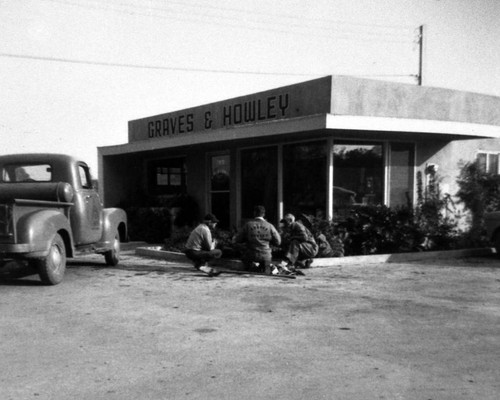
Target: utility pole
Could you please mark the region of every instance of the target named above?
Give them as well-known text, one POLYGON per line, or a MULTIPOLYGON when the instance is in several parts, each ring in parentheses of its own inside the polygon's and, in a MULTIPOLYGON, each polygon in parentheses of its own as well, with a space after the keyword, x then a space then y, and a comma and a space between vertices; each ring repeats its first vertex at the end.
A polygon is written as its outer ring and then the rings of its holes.
POLYGON ((418 36, 419 58, 419 62, 417 80, 417 84, 422 87, 423 81, 423 64, 424 42, 424 25, 420 25, 418 29, 418 36))

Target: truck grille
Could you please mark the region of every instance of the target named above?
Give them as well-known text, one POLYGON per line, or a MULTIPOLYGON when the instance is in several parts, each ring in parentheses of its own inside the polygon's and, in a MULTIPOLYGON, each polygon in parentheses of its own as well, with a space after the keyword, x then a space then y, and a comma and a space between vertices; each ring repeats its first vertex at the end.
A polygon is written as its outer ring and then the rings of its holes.
POLYGON ((10 236, 13 234, 12 217, 12 208, 8 205, 1 205, 0 203, 0 236, 10 236))

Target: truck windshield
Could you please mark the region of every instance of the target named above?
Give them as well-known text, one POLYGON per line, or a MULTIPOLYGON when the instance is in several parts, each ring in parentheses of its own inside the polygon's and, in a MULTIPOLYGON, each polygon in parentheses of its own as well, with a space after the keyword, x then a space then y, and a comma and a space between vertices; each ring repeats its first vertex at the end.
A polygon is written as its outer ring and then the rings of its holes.
POLYGON ((1 167, 1 178, 2 182, 50 182, 52 179, 52 167, 48 164, 8 164, 1 167))

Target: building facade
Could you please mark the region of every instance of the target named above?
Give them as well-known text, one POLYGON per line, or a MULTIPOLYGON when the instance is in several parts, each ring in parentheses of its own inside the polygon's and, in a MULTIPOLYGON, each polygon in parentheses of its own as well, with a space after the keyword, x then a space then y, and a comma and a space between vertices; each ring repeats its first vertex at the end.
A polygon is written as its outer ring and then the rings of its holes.
POLYGON ((391 207, 416 203, 416 178, 419 170, 424 179, 430 166, 438 170, 442 191, 453 195, 457 190, 455 182, 461 163, 478 159, 490 170, 499 172, 500 134, 500 98, 472 93, 340 76, 327 77, 188 109, 129 121, 129 139, 127 144, 99 148, 99 175, 102 198, 106 206, 126 205, 164 204, 179 198, 187 197, 197 203, 201 213, 212 212, 218 216, 223 227, 239 227, 244 220, 251 217, 254 204, 266 206, 268 219, 275 224, 286 212, 311 214, 328 218, 345 215, 354 204, 384 204, 391 207))

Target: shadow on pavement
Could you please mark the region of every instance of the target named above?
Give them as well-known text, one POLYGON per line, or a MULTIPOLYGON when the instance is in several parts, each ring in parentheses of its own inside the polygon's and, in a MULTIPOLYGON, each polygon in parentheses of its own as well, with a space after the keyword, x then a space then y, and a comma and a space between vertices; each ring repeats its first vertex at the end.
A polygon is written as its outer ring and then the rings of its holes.
POLYGON ((0 277, 0 286, 44 286, 41 281, 37 277, 32 279, 16 278, 10 278, 0 277))
POLYGON ((38 273, 35 269, 30 266, 27 262, 15 262, 11 261, 6 263, 3 267, 0 273, 0 285, 7 286, 41 286, 43 285, 39 278, 38 273), (25 279, 29 277, 29 279, 25 279))
POLYGON ((187 274, 192 276, 194 274, 205 276, 205 274, 200 274, 199 272, 189 265, 177 264, 165 264, 164 262, 152 261, 136 263, 135 261, 133 265, 129 265, 120 263, 115 266, 109 266, 101 261, 85 260, 79 259, 77 260, 68 260, 67 265, 67 269, 76 270, 82 267, 86 267, 101 271, 114 271, 119 270, 123 271, 138 272, 134 275, 145 275, 150 273, 167 274, 187 274))

